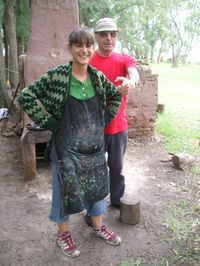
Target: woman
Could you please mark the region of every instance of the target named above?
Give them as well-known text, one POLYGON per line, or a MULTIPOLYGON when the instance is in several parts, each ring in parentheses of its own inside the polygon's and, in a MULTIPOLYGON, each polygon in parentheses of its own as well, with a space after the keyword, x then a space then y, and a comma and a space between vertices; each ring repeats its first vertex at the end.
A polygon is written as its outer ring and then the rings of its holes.
POLYGON ((52 171, 52 203, 50 219, 58 224, 58 230, 57 242, 64 254, 69 257, 77 257, 80 253, 72 239, 69 229, 69 218, 70 214, 79 213, 86 209, 91 218, 93 226, 92 235, 102 238, 108 243, 114 245, 119 245, 121 242, 121 238, 102 223, 102 216, 105 211, 105 203, 104 198, 109 194, 108 183, 108 173, 104 151, 104 136, 103 132, 104 128, 112 119, 116 114, 121 101, 121 95, 115 86, 109 82, 103 74, 90 66, 88 63, 93 54, 94 46, 94 39, 92 33, 86 28, 82 27, 72 32, 69 37, 68 50, 72 56, 72 62, 58 67, 49 71, 41 78, 22 91, 18 99, 23 109, 35 123, 39 124, 43 128, 53 131, 50 147, 50 155, 52 171), (110 106, 106 108, 106 96, 110 106), (37 103, 39 99, 43 107, 37 103))

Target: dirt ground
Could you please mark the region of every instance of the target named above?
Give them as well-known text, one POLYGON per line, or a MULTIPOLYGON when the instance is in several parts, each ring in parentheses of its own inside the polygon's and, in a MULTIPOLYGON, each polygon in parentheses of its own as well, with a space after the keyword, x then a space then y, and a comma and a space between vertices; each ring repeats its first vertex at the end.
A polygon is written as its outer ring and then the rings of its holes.
MULTIPOLYGON (((94 238, 90 234, 91 228, 86 226, 81 215, 75 215, 71 217, 71 231, 74 239, 81 252, 80 257, 73 259, 65 257, 57 246, 55 240, 57 230, 56 225, 50 222, 48 218, 51 196, 50 173, 48 165, 42 161, 38 162, 38 179, 31 182, 24 182, 20 151, 20 141, 18 137, 7 138, 0 136, 0 193, 1 197, 0 204, 0 266, 7 266, 40 266, 58 266, 71 266, 76 265, 95 266, 142 265, 189 265, 188 262, 181 261, 173 257, 179 254, 177 250, 184 251, 186 247, 176 241, 166 241, 167 237, 172 237, 172 233, 166 225, 166 221, 170 214, 168 206, 169 202, 186 198, 192 202, 197 195, 197 188, 188 182, 188 169, 181 171, 174 169, 172 162, 162 163, 160 159, 166 159, 167 154, 160 139, 154 139, 142 142, 130 140, 125 158, 124 173, 126 177, 126 194, 139 196, 141 203, 141 209, 140 222, 136 225, 128 225, 119 221, 119 210, 114 209, 109 206, 109 197, 107 200, 108 206, 104 221, 122 237, 122 244, 118 247, 108 245, 104 241, 94 238)), ((194 263, 190 265, 200 265, 194 263)))

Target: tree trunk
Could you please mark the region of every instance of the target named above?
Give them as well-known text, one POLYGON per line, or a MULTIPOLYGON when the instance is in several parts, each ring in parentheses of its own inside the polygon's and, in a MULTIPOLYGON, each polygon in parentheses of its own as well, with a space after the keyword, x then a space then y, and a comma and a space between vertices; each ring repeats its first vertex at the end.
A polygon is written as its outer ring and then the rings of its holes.
POLYGON ((174 45, 172 45, 172 67, 174 68, 178 66, 178 59, 175 53, 174 45))
POLYGON ((3 22, 3 31, 4 39, 3 39, 5 54, 5 58, 4 62, 6 70, 5 68, 5 75, 6 81, 9 80, 9 74, 8 67, 9 69, 8 58, 9 58, 8 49, 7 39, 5 37, 5 25, 3 22))
POLYGON ((5 37, 8 45, 9 59, 8 57, 9 63, 8 61, 10 71, 9 72, 9 79, 12 90, 16 88, 18 83, 18 58, 17 47, 16 28, 16 20, 15 16, 14 5, 12 0, 5 0, 5 10, 4 14, 5 32, 5 37))
POLYGON ((163 47, 163 42, 161 39, 161 45, 159 49, 157 60, 158 65, 161 61, 161 55, 163 47))
POLYGON ((150 62, 153 62, 154 60, 154 47, 155 46, 151 45, 150 54, 150 62))
MULTIPOLYGON (((6 92, 6 87, 5 70, 5 64, 3 54, 3 45, 2 34, 0 34, 0 60, 1 64, 0 71, 0 108, 4 107, 9 108, 11 100, 8 95, 7 90, 6 92)), ((0 20, 0 30, 2 27, 1 21, 0 20)))
POLYGON ((24 52, 25 49, 21 38, 18 38, 17 41, 18 50, 18 54, 19 56, 25 53, 24 52))

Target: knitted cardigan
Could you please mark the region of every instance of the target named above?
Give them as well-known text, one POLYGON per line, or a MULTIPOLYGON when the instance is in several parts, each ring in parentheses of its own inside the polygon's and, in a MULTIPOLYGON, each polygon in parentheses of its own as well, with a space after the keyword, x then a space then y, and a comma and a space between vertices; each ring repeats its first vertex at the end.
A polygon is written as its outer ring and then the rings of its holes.
MULTIPOLYGON (((61 119, 64 107, 69 91, 70 81, 72 66, 72 62, 62 65, 48 71, 45 75, 22 90, 17 100, 29 117, 42 128, 49 130, 53 132, 57 132, 59 128, 59 122, 61 119), (41 104, 38 104, 38 100, 39 100, 41 104)), ((100 101, 101 106, 105 121, 105 126, 114 118, 117 112, 121 102, 121 94, 117 90, 117 89, 102 73, 98 71, 94 68, 88 65, 88 72, 90 76, 94 89, 100 101)))

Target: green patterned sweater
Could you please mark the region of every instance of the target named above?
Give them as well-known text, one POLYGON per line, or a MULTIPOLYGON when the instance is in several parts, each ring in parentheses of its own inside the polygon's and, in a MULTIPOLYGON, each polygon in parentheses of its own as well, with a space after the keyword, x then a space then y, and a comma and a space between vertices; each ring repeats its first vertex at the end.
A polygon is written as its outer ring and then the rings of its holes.
MULTIPOLYGON (((62 116, 63 110, 67 97, 69 91, 70 79, 71 75, 72 63, 62 65, 50 70, 42 77, 38 80, 32 83, 27 87, 23 89, 18 97, 18 101, 24 110, 33 121, 41 127, 48 130, 54 132, 58 131, 59 127, 59 122, 62 116), (41 104, 37 104, 39 100, 41 104)), ((94 68, 88 65, 88 72, 91 78, 92 83, 95 90, 100 101, 106 125, 115 117, 121 102, 121 94, 117 90, 117 89, 102 73, 98 71, 94 68)))

